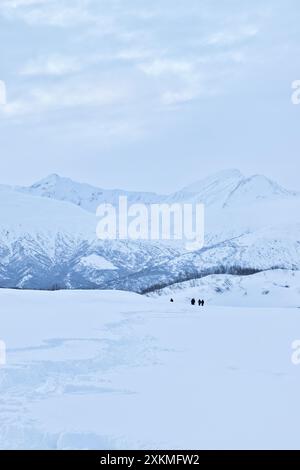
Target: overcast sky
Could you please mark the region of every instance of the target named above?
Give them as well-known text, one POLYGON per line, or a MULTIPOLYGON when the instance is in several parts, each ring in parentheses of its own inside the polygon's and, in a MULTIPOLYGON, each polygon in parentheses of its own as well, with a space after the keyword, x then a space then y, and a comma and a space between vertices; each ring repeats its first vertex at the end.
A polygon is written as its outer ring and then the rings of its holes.
POLYGON ((300 189, 299 170, 300 107, 291 104, 291 83, 300 77, 300 0, 0 0, 0 79, 6 82, 7 104, 0 106, 0 182, 10 184, 29 184, 53 172, 107 188, 114 187, 169 192, 222 169, 238 168, 246 174, 263 173, 290 188, 300 189))

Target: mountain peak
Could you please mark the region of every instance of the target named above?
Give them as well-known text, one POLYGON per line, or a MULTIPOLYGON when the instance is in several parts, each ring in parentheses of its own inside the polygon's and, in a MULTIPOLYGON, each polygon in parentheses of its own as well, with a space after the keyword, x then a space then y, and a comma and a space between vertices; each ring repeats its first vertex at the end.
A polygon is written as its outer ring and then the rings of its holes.
POLYGON ((67 178, 62 177, 59 175, 55 173, 53 173, 38 181, 31 186, 32 188, 36 188, 41 186, 56 185, 58 182, 63 181, 72 181, 67 178))
POLYGON ((225 183, 226 184, 231 181, 238 182, 244 178, 243 174, 237 169, 229 169, 221 171, 199 180, 184 188, 182 191, 188 193, 198 193, 203 191, 203 188, 211 187, 212 185, 216 185, 225 183))
POLYGON ((285 198, 297 194, 285 189, 274 181, 262 175, 256 174, 246 178, 238 169, 227 169, 218 172, 208 177, 203 178, 175 193, 168 196, 163 196, 152 193, 148 193, 117 190, 106 190, 84 183, 80 183, 56 173, 51 174, 29 187, 16 187, 15 190, 29 194, 65 201, 75 204, 91 212, 95 212, 96 208, 102 203, 118 204, 119 195, 127 195, 131 203, 143 203, 147 204, 167 202, 171 203, 182 202, 202 203, 207 206, 224 207, 231 205, 244 205, 270 199, 281 197, 285 198))
POLYGON ((244 179, 243 179, 229 195, 225 203, 224 202, 224 207, 234 204, 246 204, 257 201, 262 200, 272 199, 275 197, 280 197, 293 196, 297 194, 284 188, 274 181, 261 174, 256 174, 244 179))
POLYGON ((244 177, 240 171, 236 169, 228 169, 216 173, 212 175, 199 180, 191 185, 184 187, 181 191, 177 192, 169 197, 170 201, 177 202, 189 200, 198 201, 207 205, 217 204, 222 206, 228 195, 238 184, 244 177))

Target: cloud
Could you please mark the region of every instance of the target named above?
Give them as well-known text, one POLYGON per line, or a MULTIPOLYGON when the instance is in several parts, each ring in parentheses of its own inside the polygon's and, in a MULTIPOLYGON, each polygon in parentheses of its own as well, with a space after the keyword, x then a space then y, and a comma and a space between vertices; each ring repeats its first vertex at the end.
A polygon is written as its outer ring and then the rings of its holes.
POLYGON ((184 60, 159 59, 158 59, 148 63, 140 64, 139 67, 145 74, 155 76, 153 77, 158 77, 165 74, 173 74, 181 76, 185 76, 190 73, 191 73, 193 68, 193 64, 184 60))
MULTIPOLYGON (((39 34, 45 41, 35 47, 36 57, 28 57, 28 51, 34 47, 25 47, 23 66, 18 65, 18 74, 12 71, 20 82, 15 82, 14 99, 6 105, 6 116, 18 116, 37 113, 45 115, 55 109, 67 109, 77 107, 91 108, 109 105, 117 107, 125 96, 128 101, 127 113, 132 114, 156 113, 157 106, 164 106, 171 109, 213 93, 225 84, 224 76, 245 61, 244 47, 259 33, 254 21, 239 17, 223 19, 206 1, 201 9, 198 1, 193 1, 190 9, 182 5, 172 9, 173 2, 166 0, 163 6, 156 0, 149 5, 145 0, 126 0, 126 5, 121 0, 0 0, 0 11, 11 19, 24 21, 29 33, 35 39, 39 34), (128 95, 123 85, 130 81, 135 92, 128 95), (44 25, 60 28, 59 32, 55 29, 39 28, 44 25), (88 84, 85 84, 83 75, 88 73, 88 84), (103 40, 102 35, 110 34, 109 40, 103 40), (60 40, 64 40, 63 49, 60 50, 60 40)), ((21 42, 19 55, 23 49, 21 42)))
POLYGON ((199 96, 199 92, 195 90, 189 89, 191 90, 187 89, 186 90, 176 91, 167 91, 163 93, 161 99, 162 99, 162 103, 166 105, 167 106, 172 106, 177 105, 181 103, 185 103, 193 100, 199 96))
POLYGON ((21 17, 28 23, 32 25, 47 25, 61 27, 74 27, 84 23, 89 23, 94 21, 93 17, 87 11, 83 9, 79 6, 64 7, 64 6, 59 7, 58 5, 51 5, 46 8, 36 8, 29 11, 22 12, 21 17))
POLYGON ((54 55, 46 58, 41 58, 34 60, 29 61, 25 66, 21 69, 20 74, 24 76, 61 76, 76 72, 80 70, 82 66, 80 60, 77 58, 58 55, 54 55))
POLYGON ((6 9, 16 9, 20 7, 24 7, 41 5, 49 3, 50 0, 2 0, 1 4, 1 8, 6 9))
POLYGON ((9 117, 40 113, 42 112, 79 107, 98 108, 120 104, 126 100, 126 94, 124 90, 117 89, 116 87, 105 84, 86 82, 79 84, 65 84, 41 88, 34 88, 29 91, 25 97, 7 102, 2 108, 3 114, 9 117))
POLYGON ((244 40, 253 38, 257 35, 259 31, 257 27, 253 25, 249 25, 238 29, 239 30, 233 31, 232 29, 228 30, 224 30, 211 34, 206 40, 207 45, 219 46, 231 46, 244 40))
POLYGON ((86 7, 87 3, 83 0, 75 0, 71 3, 66 0, 57 1, 59 0, 3 0, 0 6, 0 10, 4 16, 6 16, 18 18, 30 24, 47 24, 55 26, 68 26, 84 22, 91 18, 86 7))
POLYGON ((139 68, 143 73, 160 81, 161 86, 160 97, 161 103, 166 106, 172 106, 182 104, 193 100, 199 97, 200 93, 202 80, 198 68, 198 63, 197 59, 189 60, 161 59, 157 59, 153 61, 140 64, 139 68))
MULTIPOLYGON (((0 3, 0 14, 5 17, 22 20, 29 25, 34 26, 49 26, 63 28, 74 28, 85 25, 96 27, 99 33, 104 34, 114 31, 114 21, 112 15, 105 15, 99 8, 95 9, 93 0, 5 0, 0 3)), ((101 7, 100 2, 103 0, 99 0, 95 4, 101 7)))
POLYGON ((133 47, 129 48, 124 48, 120 50, 114 55, 112 55, 113 60, 132 61, 138 61, 150 59, 153 59, 157 53, 157 51, 152 49, 149 49, 141 47, 133 47))

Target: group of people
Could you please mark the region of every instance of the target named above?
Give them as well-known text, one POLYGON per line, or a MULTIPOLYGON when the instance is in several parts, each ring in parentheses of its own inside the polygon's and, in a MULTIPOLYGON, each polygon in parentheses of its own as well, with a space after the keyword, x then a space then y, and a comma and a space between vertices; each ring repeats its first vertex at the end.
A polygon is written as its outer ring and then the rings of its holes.
MULTIPOLYGON (((205 304, 204 300, 200 300, 200 298, 198 301, 198 305, 203 307, 205 304)), ((192 298, 191 301, 191 305, 195 305, 196 303, 196 302, 195 298, 192 298)))
MULTIPOLYGON (((204 300, 200 300, 199 298, 198 303, 198 305, 204 307, 205 303, 205 301, 204 300)), ((196 300, 197 299, 193 298, 191 300, 191 305, 194 305, 192 306, 196 305, 196 300)), ((171 304, 172 302, 173 304, 174 300, 172 297, 170 300, 171 304)))

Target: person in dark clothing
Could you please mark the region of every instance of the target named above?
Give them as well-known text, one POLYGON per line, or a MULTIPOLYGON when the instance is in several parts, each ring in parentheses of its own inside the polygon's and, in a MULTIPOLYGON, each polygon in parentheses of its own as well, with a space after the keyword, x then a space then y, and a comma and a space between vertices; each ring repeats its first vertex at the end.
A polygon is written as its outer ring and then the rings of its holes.
POLYGON ((173 298, 171 298, 170 301, 172 304, 174 302, 173 298))
POLYGON ((191 305, 195 305, 196 301, 194 298, 191 300, 191 305))
POLYGON ((202 302, 202 307, 204 307, 205 303, 203 299, 202 302))
POLYGON ((202 302, 199 298, 198 303, 198 305, 201 306, 202 304, 202 302))

